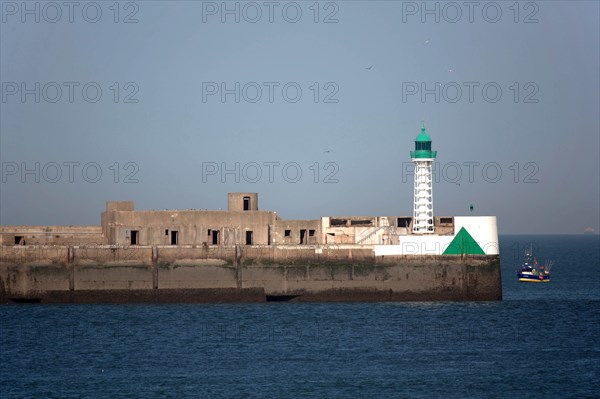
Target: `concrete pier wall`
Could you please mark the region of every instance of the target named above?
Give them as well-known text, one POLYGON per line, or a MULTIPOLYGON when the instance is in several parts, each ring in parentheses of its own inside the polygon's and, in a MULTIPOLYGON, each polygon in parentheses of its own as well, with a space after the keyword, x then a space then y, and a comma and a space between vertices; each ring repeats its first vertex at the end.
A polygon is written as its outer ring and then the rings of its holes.
POLYGON ((179 302, 193 302, 283 300, 316 301, 473 300, 498 300, 502 299, 499 257, 487 255, 375 256, 374 246, 349 245, 263 246, 142 246, 118 247, 105 245, 81 247, 31 246, 2 246, 0 256, 0 301, 5 302, 28 300, 38 300, 42 302, 179 302))

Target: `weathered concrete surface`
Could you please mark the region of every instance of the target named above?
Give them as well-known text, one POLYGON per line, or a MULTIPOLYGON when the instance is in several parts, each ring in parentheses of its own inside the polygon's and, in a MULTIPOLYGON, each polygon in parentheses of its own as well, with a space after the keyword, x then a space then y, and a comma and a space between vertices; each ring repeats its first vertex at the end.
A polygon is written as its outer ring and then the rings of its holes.
POLYGON ((20 245, 59 245, 63 246, 76 245, 101 245, 107 243, 100 226, 0 226, 0 245, 9 246, 16 244, 15 237, 20 237, 20 245))
POLYGON ((499 256, 387 256, 375 257, 372 246, 207 246, 115 247, 105 246, 68 248, 36 246, 4 247, 0 255, 0 301, 5 302, 21 299, 39 299, 45 302, 128 302, 127 297, 132 302, 174 302, 179 294, 182 302, 195 302, 259 300, 332 301, 502 300, 499 256))

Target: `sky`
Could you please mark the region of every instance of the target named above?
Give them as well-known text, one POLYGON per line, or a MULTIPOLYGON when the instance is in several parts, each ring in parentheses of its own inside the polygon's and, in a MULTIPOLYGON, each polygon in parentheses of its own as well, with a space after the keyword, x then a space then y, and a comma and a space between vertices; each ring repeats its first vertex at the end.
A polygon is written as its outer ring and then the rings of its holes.
POLYGON ((436 155, 433 203, 435 216, 496 215, 500 234, 580 234, 587 228, 600 232, 600 25, 600 5, 596 1, 463 2, 341 1, 254 2, 158 1, 36 2, 2 1, 0 28, 0 158, 2 169, 0 188, 0 225, 98 225, 107 200, 131 200, 137 209, 227 209, 227 192, 258 192, 260 210, 272 210, 285 219, 311 219, 333 215, 411 216, 413 195, 410 152, 422 125, 432 139, 436 155))

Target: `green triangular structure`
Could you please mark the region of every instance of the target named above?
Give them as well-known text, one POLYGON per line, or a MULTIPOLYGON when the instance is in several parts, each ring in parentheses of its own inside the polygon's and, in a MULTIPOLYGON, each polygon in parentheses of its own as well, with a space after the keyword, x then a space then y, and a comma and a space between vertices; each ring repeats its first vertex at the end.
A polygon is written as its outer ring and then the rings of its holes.
POLYGON ((443 253, 443 255, 460 255, 464 254, 471 255, 485 255, 485 253, 479 245, 463 226, 456 235, 452 241, 443 253))

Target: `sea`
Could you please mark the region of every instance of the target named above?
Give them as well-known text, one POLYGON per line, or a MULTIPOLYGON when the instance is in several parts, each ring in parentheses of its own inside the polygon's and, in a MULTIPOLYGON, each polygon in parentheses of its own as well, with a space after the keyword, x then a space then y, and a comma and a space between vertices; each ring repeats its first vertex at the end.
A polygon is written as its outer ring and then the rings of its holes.
POLYGON ((67 305, 22 304, 0 306, 0 398, 553 398, 600 398, 600 237, 596 235, 500 236, 503 300, 498 302, 324 303, 203 304, 67 305), (539 261, 554 260, 550 283, 518 283, 516 271, 530 242, 539 261))

